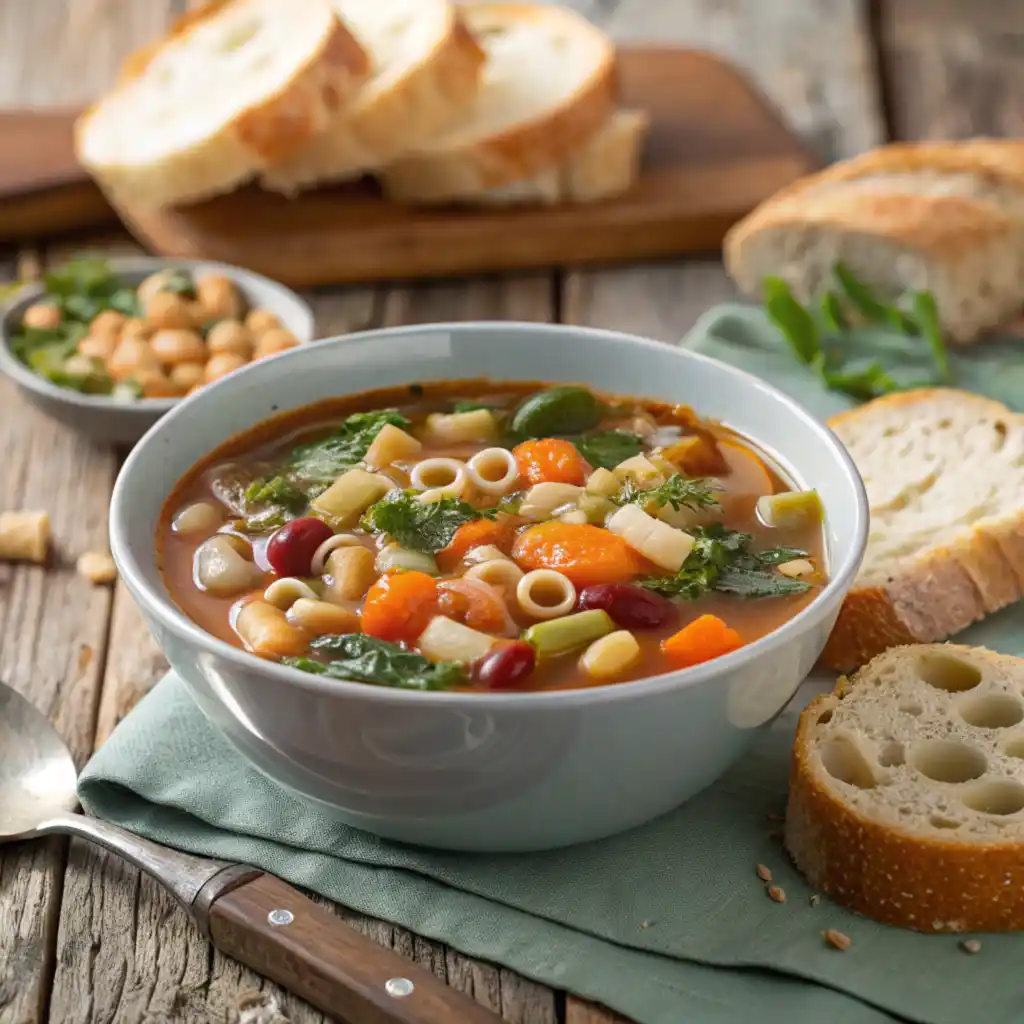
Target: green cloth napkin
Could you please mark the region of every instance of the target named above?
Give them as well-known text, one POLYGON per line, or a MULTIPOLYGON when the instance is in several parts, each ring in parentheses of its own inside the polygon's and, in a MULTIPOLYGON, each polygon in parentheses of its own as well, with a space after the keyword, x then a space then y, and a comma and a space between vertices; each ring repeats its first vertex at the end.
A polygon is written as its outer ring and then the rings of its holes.
MULTIPOLYGON (((875 924, 824 901, 812 907, 810 890, 789 864, 766 816, 782 811, 794 717, 815 683, 806 685, 790 710, 765 732, 746 758, 703 795, 645 827, 608 840, 544 854, 485 856, 429 851, 382 840, 338 823, 249 767, 205 720, 178 679, 168 674, 124 721, 82 773, 80 792, 85 809, 162 843, 212 856, 251 863, 367 914, 377 916, 553 986, 605 1003, 644 1024, 881 1024, 897 1016, 921 1024, 1018 1024, 1024 1019, 1023 936, 986 936, 979 956, 965 955, 954 936, 923 936, 875 924), (765 863, 788 896, 782 905, 769 900, 753 869, 765 863), (837 927, 854 941, 845 954, 826 947, 820 933, 837 927)), ((824 416, 844 406, 794 363, 758 310, 726 305, 706 316, 686 343, 770 380, 824 416)), ((1024 400, 1022 346, 1007 343, 982 347, 955 361, 958 380, 1019 407, 1024 400)), ((1018 610, 1009 610, 966 632, 962 640, 1024 655, 1018 610)))

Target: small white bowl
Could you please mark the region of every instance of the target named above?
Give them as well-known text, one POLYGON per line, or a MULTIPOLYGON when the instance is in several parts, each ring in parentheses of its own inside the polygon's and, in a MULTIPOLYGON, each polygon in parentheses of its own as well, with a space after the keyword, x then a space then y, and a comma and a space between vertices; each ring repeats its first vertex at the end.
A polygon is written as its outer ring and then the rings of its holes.
MULTIPOLYGON (((21 289, 8 304, 0 324, 0 371, 13 379, 27 400, 49 416, 102 444, 133 444, 161 417, 182 400, 175 398, 143 398, 128 402, 101 395, 86 395, 57 385, 35 373, 13 353, 10 342, 20 327, 25 310, 45 295, 45 286, 40 282, 21 289)), ((312 309, 297 293, 273 280, 243 268, 217 262, 140 257, 136 258, 112 258, 107 261, 112 271, 130 285, 137 285, 154 272, 169 268, 179 268, 192 273, 214 273, 223 275, 235 282, 249 305, 267 308, 276 314, 284 325, 303 344, 315 337, 315 323, 312 309)))

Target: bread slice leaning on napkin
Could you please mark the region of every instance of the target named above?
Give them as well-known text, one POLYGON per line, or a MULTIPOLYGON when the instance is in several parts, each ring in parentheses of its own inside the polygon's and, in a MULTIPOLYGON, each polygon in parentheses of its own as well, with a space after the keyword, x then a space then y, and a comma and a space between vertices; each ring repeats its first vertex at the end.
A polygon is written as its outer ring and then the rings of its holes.
POLYGON ((851 679, 841 679, 834 692, 815 698, 800 715, 793 755, 784 842, 794 861, 815 888, 849 908, 883 922, 927 932, 1016 930, 1024 927, 1024 730, 1011 728, 1024 718, 1024 660, 978 648, 950 645, 921 645, 896 648, 875 659, 851 679))
POLYGON ((821 658, 825 666, 849 672, 891 646, 944 639, 1024 596, 1024 417, 993 400, 955 389, 927 388, 885 396, 834 417, 828 424, 848 450, 864 480, 870 507, 870 532, 865 558, 821 658))
POLYGON ((908 290, 929 290, 934 294, 944 329, 952 342, 967 343, 1018 314, 1024 303, 1024 141, 974 140, 965 142, 908 143, 881 147, 802 179, 774 195, 732 229, 723 246, 727 269, 744 293, 759 297, 764 276, 777 274, 788 281, 800 299, 807 302, 830 284, 835 264, 840 261, 890 301, 908 290))
POLYGON ((367 54, 325 0, 282 3, 278 0, 213 0, 182 17, 167 36, 128 58, 117 86, 81 115, 76 125, 76 155, 104 189, 147 206, 158 207, 197 200, 235 188, 269 166, 286 159, 322 130, 371 71, 367 54))

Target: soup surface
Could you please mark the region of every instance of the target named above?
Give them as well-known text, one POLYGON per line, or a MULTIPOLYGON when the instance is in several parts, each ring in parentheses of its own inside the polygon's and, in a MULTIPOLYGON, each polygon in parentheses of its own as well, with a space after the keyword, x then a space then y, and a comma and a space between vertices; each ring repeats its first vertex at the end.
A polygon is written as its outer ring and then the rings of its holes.
POLYGON ((776 629, 812 600, 826 579, 820 502, 816 493, 793 491, 751 442, 681 405, 598 394, 577 386, 465 381, 400 388, 327 401, 273 419, 227 442, 187 474, 170 496, 159 524, 158 551, 166 586, 183 611, 210 633, 259 655, 302 670, 377 685, 426 690, 545 690, 601 685, 655 675, 717 658, 776 629))

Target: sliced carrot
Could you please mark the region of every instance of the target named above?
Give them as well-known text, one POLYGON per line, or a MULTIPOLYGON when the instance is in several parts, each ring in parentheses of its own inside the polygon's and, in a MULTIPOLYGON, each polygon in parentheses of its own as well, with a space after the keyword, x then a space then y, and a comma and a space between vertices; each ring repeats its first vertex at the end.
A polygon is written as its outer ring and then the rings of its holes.
POLYGON ((577 449, 571 442, 556 437, 522 442, 513 451, 521 477, 530 483, 555 482, 582 485, 585 481, 587 465, 577 449))
POLYGON ((371 586, 366 596, 361 615, 361 628, 363 632, 383 640, 413 642, 438 611, 437 585, 434 579, 425 573, 412 571, 385 574, 371 586))
POLYGON ((621 538, 598 526, 550 521, 529 528, 520 534, 512 550, 512 557, 520 567, 528 570, 551 569, 561 572, 580 588, 594 584, 625 582, 642 572, 643 562, 621 538))
POLYGON ((506 554, 511 550, 515 537, 515 531, 519 521, 505 516, 499 516, 498 520, 480 519, 466 523, 458 528, 449 544, 436 554, 439 567, 447 571, 455 567, 464 557, 468 551, 480 546, 491 545, 496 547, 506 554))
POLYGON ((717 616, 706 614, 701 616, 662 642, 662 650, 677 667, 689 667, 722 656, 743 646, 743 640, 738 633, 717 616))
POLYGON ((459 578, 441 582, 437 587, 440 613, 479 631, 502 636, 514 635, 517 631, 501 593, 494 587, 478 579, 459 578))

